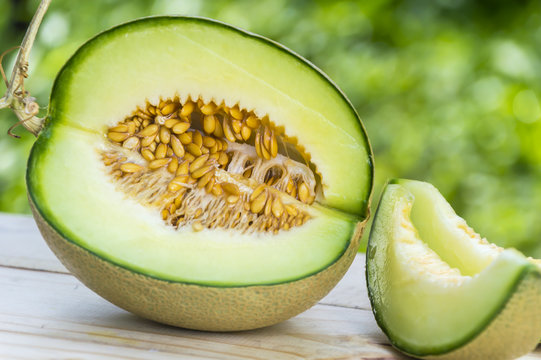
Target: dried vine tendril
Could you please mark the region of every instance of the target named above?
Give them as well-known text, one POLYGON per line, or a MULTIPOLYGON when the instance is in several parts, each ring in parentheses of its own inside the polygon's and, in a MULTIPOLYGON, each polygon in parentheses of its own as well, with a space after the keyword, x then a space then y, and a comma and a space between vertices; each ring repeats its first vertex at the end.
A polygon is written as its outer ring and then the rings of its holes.
POLYGON ((20 138, 12 132, 17 126, 21 125, 37 137, 45 119, 37 117, 40 108, 34 97, 30 96, 29 92, 24 89, 24 81, 28 76, 28 60, 31 48, 42 20, 46 12, 51 0, 42 0, 28 28, 21 45, 14 47, 3 52, 0 56, 0 71, 7 88, 5 95, 0 100, 0 109, 9 108, 13 110, 19 121, 9 128, 8 133, 11 137, 20 138), (9 82, 1 63, 4 56, 15 49, 19 49, 17 59, 9 82))

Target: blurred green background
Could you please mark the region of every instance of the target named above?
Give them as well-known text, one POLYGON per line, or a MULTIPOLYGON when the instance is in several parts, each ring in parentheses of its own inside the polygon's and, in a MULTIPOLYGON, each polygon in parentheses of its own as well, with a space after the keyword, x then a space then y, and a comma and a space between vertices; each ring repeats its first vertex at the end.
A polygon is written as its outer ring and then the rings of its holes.
MULTIPOLYGON (((54 76, 68 58, 86 39, 112 26, 138 17, 161 14, 182 14, 212 17, 269 37, 284 44, 322 68, 348 95, 363 119, 374 149, 376 161, 376 191, 373 203, 377 203, 382 185, 389 177, 404 177, 430 181, 440 189, 459 213, 479 232, 492 241, 504 246, 514 246, 533 256, 541 257, 541 109, 539 99, 541 84, 541 1, 523 1, 410 0, 402 1, 319 1, 133 0, 129 1, 97 0, 87 1, 53 0, 33 49, 30 64, 30 77, 25 86, 46 107, 54 76)), ((15 131, 23 137, 19 140, 6 136, 7 128, 17 120, 5 109, 0 115, 0 211, 29 213, 25 191, 24 172, 33 137, 20 128, 15 131)), ((37 0, 0 0, 0 50, 19 44, 38 3, 37 0)), ((15 53, 5 57, 4 67, 11 71, 15 53)))

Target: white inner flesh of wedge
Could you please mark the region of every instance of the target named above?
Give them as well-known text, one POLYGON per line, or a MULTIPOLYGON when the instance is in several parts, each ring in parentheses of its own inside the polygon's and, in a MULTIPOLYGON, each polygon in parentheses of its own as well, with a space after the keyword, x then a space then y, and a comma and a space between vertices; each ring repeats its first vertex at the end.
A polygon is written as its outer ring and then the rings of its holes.
MULTIPOLYGON (((443 348, 454 344, 475 334, 492 319, 506 301, 524 268, 530 265, 524 256, 513 250, 501 251, 475 239, 462 230, 454 232, 453 236, 446 239, 451 247, 470 242, 472 246, 460 248, 464 255, 470 247, 476 250, 472 257, 478 253, 491 256, 493 260, 477 273, 464 276, 459 269, 451 266, 427 245, 441 235, 442 230, 438 225, 445 223, 458 225, 455 215, 448 213, 440 218, 440 223, 434 224, 431 232, 425 231, 422 240, 410 219, 410 212, 417 204, 412 197, 404 196, 395 200, 396 204, 393 209, 390 239, 381 241, 390 241, 387 252, 389 259, 376 259, 376 263, 387 261, 385 281, 381 287, 376 288, 378 300, 383 309, 387 330, 391 332, 394 338, 410 347, 425 349, 432 347, 443 348)), ((428 214, 420 208, 418 216, 424 216, 423 221, 427 221, 428 214)), ((389 185, 391 192, 401 185, 389 185)), ((382 255, 377 253, 384 249, 378 249, 375 253, 376 258, 382 255)))
POLYGON ((457 215, 451 206, 436 188, 432 184, 415 181, 405 181, 401 185, 407 188, 415 197, 415 203, 411 212, 411 219, 415 225, 421 239, 427 243, 429 247, 439 254, 443 260, 451 266, 458 268, 463 275, 473 275, 481 271, 490 264, 503 249, 488 242, 467 225, 466 221, 457 215))

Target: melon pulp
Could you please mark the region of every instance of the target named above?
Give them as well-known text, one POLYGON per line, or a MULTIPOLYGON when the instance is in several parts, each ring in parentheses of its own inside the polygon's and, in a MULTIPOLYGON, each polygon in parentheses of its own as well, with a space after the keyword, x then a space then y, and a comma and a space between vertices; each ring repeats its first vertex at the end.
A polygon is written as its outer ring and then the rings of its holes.
MULTIPOLYGON (((173 325, 206 330, 241 330, 269 325, 286 319, 308 308, 329 291, 345 272, 353 259, 367 215, 373 179, 371 150, 362 125, 350 103, 329 79, 312 65, 280 45, 221 23, 201 18, 161 17, 143 19, 114 28, 95 37, 78 50, 57 76, 52 92, 46 124, 32 150, 27 175, 29 196, 38 225, 49 245, 66 266, 89 287, 113 303, 142 316, 173 325), (150 163, 140 156, 112 143, 106 135, 136 109, 161 103, 170 98, 183 107, 190 101, 204 107, 211 103, 231 114, 234 108, 253 115, 280 137, 280 154, 276 156, 289 164, 292 152, 305 161, 304 168, 313 171, 315 202, 301 202, 299 195, 281 194, 270 181, 266 191, 306 216, 294 226, 259 230, 244 226, 210 226, 194 231, 196 223, 165 223, 159 208, 140 202, 137 195, 119 187, 119 182, 109 174, 102 155, 112 149, 145 167, 150 163)), ((238 175, 238 188, 249 189, 240 196, 247 200, 258 183, 238 175)), ((230 158, 233 150, 254 147, 254 135, 245 141, 229 141, 230 158)), ((154 178, 169 176, 164 169, 154 172, 145 168, 154 178)), ((264 215, 248 208, 251 219, 264 215)), ((213 164, 223 175, 230 169, 213 164)), ((223 207, 225 197, 217 196, 223 207)))
POLYGON ((371 232, 367 251, 366 272, 369 295, 377 322, 396 348, 414 357, 469 359, 510 359, 531 351, 537 344, 541 330, 541 274, 538 267, 517 251, 511 249, 505 250, 487 242, 472 230, 453 210, 436 188, 427 183, 409 180, 393 180, 385 189, 380 201, 371 232))

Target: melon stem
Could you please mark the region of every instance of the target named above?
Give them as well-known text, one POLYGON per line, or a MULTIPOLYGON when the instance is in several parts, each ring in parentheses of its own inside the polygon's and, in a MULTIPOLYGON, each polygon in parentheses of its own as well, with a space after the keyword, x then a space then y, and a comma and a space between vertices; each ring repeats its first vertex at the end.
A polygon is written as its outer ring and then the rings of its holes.
MULTIPOLYGON (((11 74, 10 80, 8 83, 2 68, 2 74, 7 86, 7 90, 4 96, 0 100, 0 109, 9 108, 15 113, 19 121, 8 130, 9 135, 17 138, 20 137, 12 133, 12 130, 20 124, 37 137, 43 125, 44 119, 36 116, 40 108, 35 98, 30 96, 29 92, 24 89, 24 81, 28 76, 28 63, 29 55, 42 20, 52 0, 42 0, 40 3, 36 12, 32 19, 21 44, 15 64, 11 74)), ((12 48, 0 56, 0 62, 6 53, 12 50, 12 48)))

